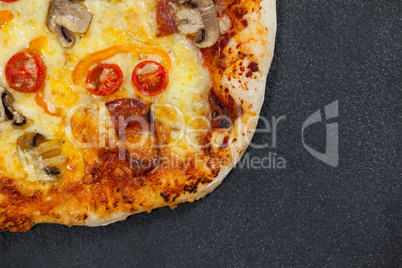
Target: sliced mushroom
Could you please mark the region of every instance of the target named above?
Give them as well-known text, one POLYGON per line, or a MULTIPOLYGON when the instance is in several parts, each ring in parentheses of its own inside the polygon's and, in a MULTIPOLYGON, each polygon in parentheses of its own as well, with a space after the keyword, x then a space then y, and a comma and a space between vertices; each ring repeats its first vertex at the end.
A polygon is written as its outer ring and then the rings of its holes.
POLYGON ((40 178, 46 180, 54 180, 58 178, 61 173, 61 165, 65 162, 65 158, 62 154, 61 148, 63 141, 58 139, 50 139, 50 140, 43 135, 39 133, 32 132, 28 132, 18 138, 17 145, 23 153, 20 157, 24 158, 29 165, 33 166, 40 178))
POLYGON ((54 167, 55 166, 51 167, 45 167, 44 170, 48 175, 58 176, 62 173, 61 172, 58 168, 59 167, 54 167))
POLYGON ((219 39, 220 35, 220 31, 216 8, 212 0, 191 0, 189 1, 180 1, 182 8, 175 13, 175 17, 178 23, 178 27, 179 33, 187 35, 192 35, 194 38, 194 45, 200 48, 205 48, 210 47, 216 44, 219 39))
POLYGON ((9 120, 13 120, 13 124, 17 126, 21 126, 26 124, 27 122, 27 118, 22 114, 16 110, 13 104, 14 104, 14 99, 10 92, 5 88, 1 86, 0 87, 1 98, 4 110, 5 117, 9 120))
POLYGON ((56 34, 59 41, 63 47, 68 48, 73 46, 75 42, 75 34, 82 34, 86 33, 92 20, 93 14, 88 11, 85 6, 81 5, 79 0, 51 0, 48 12, 47 17, 46 23, 49 30, 56 34))
POLYGON ((197 34, 204 29, 204 24, 202 20, 202 16, 200 10, 199 10, 195 8, 184 8, 175 13, 175 16, 178 23, 178 29, 181 34, 188 35, 195 35, 197 34))
POLYGON ((20 148, 25 151, 32 150, 33 148, 38 146, 48 140, 47 139, 47 138, 41 134, 33 132, 28 132, 26 133, 20 137, 19 136, 18 142, 17 142, 20 148))

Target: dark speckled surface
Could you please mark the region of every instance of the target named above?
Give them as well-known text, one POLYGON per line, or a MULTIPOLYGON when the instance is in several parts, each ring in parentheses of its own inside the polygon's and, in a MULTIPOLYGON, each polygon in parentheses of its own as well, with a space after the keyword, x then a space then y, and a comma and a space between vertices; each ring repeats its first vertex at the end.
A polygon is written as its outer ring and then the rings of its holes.
MULTIPOLYGON (((336 267, 369 266, 396 267, 402 265, 401 138, 401 5, 400 0, 349 0, 317 1, 283 0, 278 2, 278 28, 276 53, 268 81, 268 89, 262 115, 268 118, 287 116, 278 126, 276 148, 248 150, 249 157, 261 159, 270 153, 286 159, 286 169, 236 168, 213 194, 193 204, 184 204, 173 210, 166 208, 159 209, 150 214, 135 215, 123 222, 100 228, 68 227, 56 225, 39 225, 27 233, 0 233, 0 266, 74 267, 79 266, 102 267, 151 267, 160 266, 199 267, 227 266, 231 267, 324 266, 336 267), (339 100, 339 166, 333 168, 314 158, 304 149, 301 140, 301 126, 309 115, 335 100, 339 100)), ((317 148, 325 147, 323 125, 318 124, 306 133, 306 142, 317 148)), ((258 133, 254 143, 272 142, 268 133, 258 133)))

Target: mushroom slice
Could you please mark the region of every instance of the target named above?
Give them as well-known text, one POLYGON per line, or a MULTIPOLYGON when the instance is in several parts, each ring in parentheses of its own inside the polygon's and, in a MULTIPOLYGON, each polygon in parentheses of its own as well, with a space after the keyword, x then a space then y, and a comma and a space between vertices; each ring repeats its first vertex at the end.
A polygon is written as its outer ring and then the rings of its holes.
POLYGON ((27 118, 22 114, 16 110, 13 104, 14 104, 14 99, 10 92, 6 89, 4 87, 0 86, 0 88, 1 98, 4 110, 4 114, 7 119, 11 121, 12 119, 14 125, 19 126, 25 125, 27 122, 27 118))
POLYGON ((210 47, 216 44, 220 37, 219 21, 218 20, 215 6, 213 5, 202 9, 202 14, 201 12, 203 23, 204 21, 204 29, 200 32, 202 33, 198 33, 194 40, 195 45, 200 48, 205 48, 210 47))
POLYGON ((178 24, 178 29, 181 34, 188 35, 195 35, 204 29, 204 24, 202 18, 201 13, 198 9, 192 8, 184 8, 175 13, 176 20, 178 24))
POLYGON ((49 175, 58 176, 62 173, 61 172, 58 168, 59 167, 52 166, 48 166, 44 168, 44 171, 49 175))
POLYGON ((52 31, 57 37, 59 41, 64 48, 68 48, 73 46, 75 42, 75 34, 82 34, 86 33, 93 18, 93 14, 88 11, 84 6, 78 3, 82 1, 66 0, 51 0, 47 16, 46 24, 50 31, 52 31))
POLYGON ((32 150, 33 148, 38 146, 43 143, 47 141, 47 138, 41 134, 33 132, 27 132, 19 138, 17 142, 21 149, 25 151, 32 150))
POLYGON ((194 45, 200 48, 206 48, 210 47, 214 45, 218 42, 220 35, 220 31, 216 8, 212 0, 193 0, 191 1, 180 1, 182 8, 175 13, 175 17, 178 23, 178 27, 179 33, 187 35, 192 35, 194 38, 194 45))
POLYGON ((62 154, 61 148, 63 141, 58 139, 48 139, 43 135, 39 133, 32 132, 28 132, 23 135, 19 137, 17 141, 17 145, 21 151, 20 156, 24 161, 34 169, 37 176, 42 180, 47 181, 51 181, 59 178, 62 173, 61 168, 62 164, 65 162, 65 158, 62 154))

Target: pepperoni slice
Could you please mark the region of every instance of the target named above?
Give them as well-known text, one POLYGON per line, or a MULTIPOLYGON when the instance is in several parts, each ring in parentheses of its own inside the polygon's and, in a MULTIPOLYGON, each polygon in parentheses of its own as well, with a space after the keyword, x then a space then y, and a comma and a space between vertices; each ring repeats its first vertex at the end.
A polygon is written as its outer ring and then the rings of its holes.
POLYGON ((122 99, 116 100, 106 103, 106 106, 109 112, 112 117, 112 122, 119 137, 129 132, 148 131, 150 128, 149 123, 146 118, 147 114, 149 111, 149 106, 139 100, 133 99, 126 98, 122 99), (144 120, 137 120, 141 118, 144 120))
POLYGON ((158 0, 157 3, 157 14, 156 18, 157 26, 158 33, 157 34, 158 37, 167 36, 172 34, 176 32, 178 28, 177 27, 177 23, 174 16, 174 5, 177 4, 177 0, 158 0))
POLYGON ((168 74, 166 69, 160 64, 154 61, 143 61, 136 66, 133 72, 132 77, 132 83, 142 95, 149 96, 154 96, 159 94, 163 92, 166 88, 168 84, 168 74))
POLYGON ((6 79, 10 87, 15 90, 22 92, 34 92, 44 87, 46 75, 47 70, 46 65, 40 56, 33 52, 26 51, 18 53, 11 58, 6 65, 5 70, 6 79))

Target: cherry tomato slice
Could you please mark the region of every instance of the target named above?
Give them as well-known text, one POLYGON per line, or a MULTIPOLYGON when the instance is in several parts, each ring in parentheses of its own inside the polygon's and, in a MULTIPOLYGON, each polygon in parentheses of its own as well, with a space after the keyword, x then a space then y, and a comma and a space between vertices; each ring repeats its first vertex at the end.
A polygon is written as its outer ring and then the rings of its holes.
POLYGON ((154 96, 159 94, 163 92, 166 88, 168 84, 168 74, 166 69, 160 64, 154 61, 143 61, 136 66, 133 72, 132 77, 132 83, 137 89, 140 93, 146 96, 154 96))
POLYGON ((119 89, 123 82, 123 73, 121 69, 115 64, 99 64, 94 68, 90 71, 86 79, 86 89, 90 92, 96 95, 103 96, 109 95, 113 93, 119 89))
POLYGON ((6 79, 10 87, 15 90, 22 92, 34 92, 44 87, 46 77, 46 73, 47 69, 45 64, 41 57, 34 52, 27 51, 18 53, 11 58, 8 62, 5 67, 5 71, 6 79))

